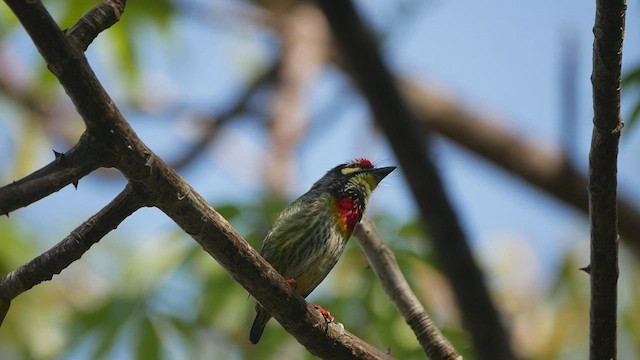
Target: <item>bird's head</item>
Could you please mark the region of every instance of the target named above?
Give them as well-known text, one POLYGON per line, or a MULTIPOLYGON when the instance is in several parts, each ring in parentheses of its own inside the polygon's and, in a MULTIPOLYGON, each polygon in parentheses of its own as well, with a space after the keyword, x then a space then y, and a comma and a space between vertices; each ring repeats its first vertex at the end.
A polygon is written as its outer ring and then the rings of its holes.
POLYGON ((314 184, 310 192, 326 194, 330 195, 332 199, 331 208, 335 214, 338 227, 345 238, 349 238, 355 226, 361 219, 372 191, 376 188, 380 181, 395 169, 395 167, 387 167, 377 168, 368 160, 363 158, 359 158, 337 166, 330 170, 319 180, 314 184))
POLYGON ((376 188, 380 181, 384 178, 396 168, 395 166, 376 168, 369 159, 359 158, 337 166, 330 170, 320 179, 313 185, 312 190, 316 190, 325 191, 338 198, 347 197, 360 199, 366 203, 372 191, 376 188))

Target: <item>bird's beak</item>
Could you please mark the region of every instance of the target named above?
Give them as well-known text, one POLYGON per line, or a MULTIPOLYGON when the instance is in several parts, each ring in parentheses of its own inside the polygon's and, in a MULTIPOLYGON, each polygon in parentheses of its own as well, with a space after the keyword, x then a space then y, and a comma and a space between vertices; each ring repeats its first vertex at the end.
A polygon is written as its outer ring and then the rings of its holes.
POLYGON ((367 174, 371 175, 376 185, 396 168, 395 166, 389 166, 391 167, 387 167, 379 168, 369 169, 365 171, 367 174))

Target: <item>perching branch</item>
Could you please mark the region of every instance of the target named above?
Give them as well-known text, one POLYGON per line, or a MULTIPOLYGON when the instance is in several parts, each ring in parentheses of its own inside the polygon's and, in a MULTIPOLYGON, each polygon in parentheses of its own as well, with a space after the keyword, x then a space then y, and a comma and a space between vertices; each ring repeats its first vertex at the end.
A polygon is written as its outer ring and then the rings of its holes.
POLYGON ((436 255, 443 271, 450 281, 463 316, 463 323, 472 335, 474 346, 480 359, 511 359, 515 357, 511 348, 508 334, 491 299, 480 270, 474 259, 466 241, 466 237, 429 153, 428 138, 423 135, 427 129, 419 124, 401 96, 393 79, 377 51, 373 38, 358 16, 351 1, 316 1, 326 15, 338 46, 354 79, 367 99, 377 122, 385 133, 405 174, 421 213, 422 221, 433 242, 436 255))
MULTIPOLYGON (((51 17, 41 2, 25 0, 5 0, 29 34, 50 69, 62 85, 86 124, 88 133, 101 143, 101 148, 113 162, 113 166, 119 169, 128 179, 132 188, 144 195, 146 205, 159 207, 193 238, 288 331, 314 355, 329 359, 390 359, 389 355, 376 349, 334 324, 329 326, 317 310, 305 302, 283 278, 182 178, 156 155, 140 140, 102 86, 91 69, 81 49, 67 38, 51 17)), ((12 290, 7 289, 7 293, 0 293, 0 300, 11 298, 12 290)), ((0 310, 7 310, 8 301, 0 301, 0 310)))
POLYGON ((400 269, 393 253, 379 237, 372 221, 365 216, 354 230, 354 235, 366 256, 371 267, 380 281, 387 295, 394 304, 412 330, 428 357, 435 360, 463 360, 450 342, 446 339, 435 325, 409 286, 400 269))
POLYGON ((594 124, 589 162, 589 194, 591 237, 591 257, 590 270, 591 296, 590 319, 590 359, 616 359, 617 299, 618 259, 617 188, 617 161, 619 138, 623 125, 620 115, 620 101, 622 50, 625 24, 626 0, 597 0, 594 33, 592 84, 594 109, 594 124))

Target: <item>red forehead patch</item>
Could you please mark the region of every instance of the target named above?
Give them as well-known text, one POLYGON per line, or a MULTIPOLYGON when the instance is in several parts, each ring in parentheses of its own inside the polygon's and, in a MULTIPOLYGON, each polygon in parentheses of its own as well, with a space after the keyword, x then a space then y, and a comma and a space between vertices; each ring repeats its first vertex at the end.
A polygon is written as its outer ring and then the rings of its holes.
POLYGON ((371 162, 371 161, 365 158, 358 158, 353 161, 356 163, 362 168, 366 168, 370 169, 374 168, 374 166, 371 162))

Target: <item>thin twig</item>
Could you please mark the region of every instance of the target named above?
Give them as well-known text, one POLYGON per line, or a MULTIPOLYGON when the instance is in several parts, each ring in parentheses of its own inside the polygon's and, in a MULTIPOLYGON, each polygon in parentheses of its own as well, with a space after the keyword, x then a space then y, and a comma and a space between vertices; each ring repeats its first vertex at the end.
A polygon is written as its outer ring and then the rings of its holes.
POLYGON ((394 304, 414 332, 420 344, 429 358, 436 360, 462 360, 462 356, 458 353, 451 343, 446 339, 435 325, 411 289, 400 269, 393 253, 380 238, 372 221, 368 217, 364 217, 354 230, 354 234, 361 248, 365 254, 371 267, 380 281, 387 295, 394 304))
POLYGON ((589 194, 591 237, 591 257, 590 270, 591 296, 590 319, 590 359, 616 359, 617 299, 618 258, 617 189, 617 159, 620 134, 623 124, 620 115, 620 101, 622 50, 625 23, 626 1, 597 0, 594 33, 592 82, 594 110, 593 130, 589 163, 589 194))

